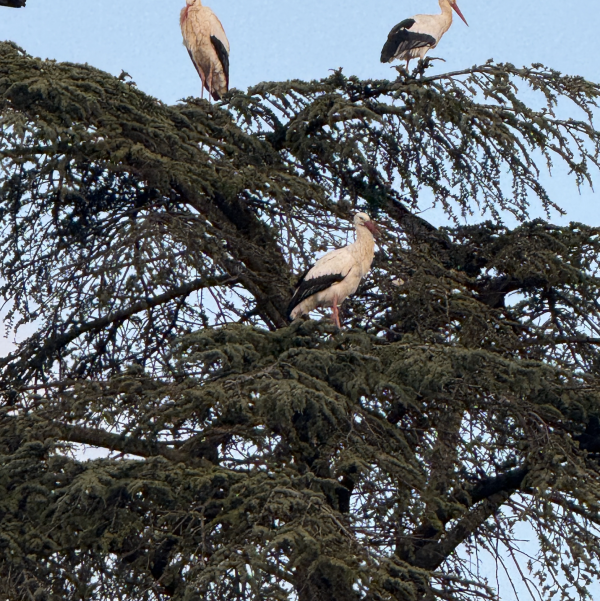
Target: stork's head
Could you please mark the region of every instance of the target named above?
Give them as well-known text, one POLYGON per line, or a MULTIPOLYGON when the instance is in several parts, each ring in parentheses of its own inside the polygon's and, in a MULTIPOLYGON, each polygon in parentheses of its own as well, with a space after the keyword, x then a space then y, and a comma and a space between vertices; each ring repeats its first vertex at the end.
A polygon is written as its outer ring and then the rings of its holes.
POLYGON ((448 0, 448 1, 453 9, 455 10, 458 15, 465 23, 468 27, 468 24, 466 20, 458 6, 457 1, 458 0, 448 0))
POLYGON ((354 224, 357 230, 362 227, 366 228, 370 232, 375 236, 380 235, 380 232, 375 223, 371 219, 367 213, 360 212, 355 215, 354 220, 354 224))

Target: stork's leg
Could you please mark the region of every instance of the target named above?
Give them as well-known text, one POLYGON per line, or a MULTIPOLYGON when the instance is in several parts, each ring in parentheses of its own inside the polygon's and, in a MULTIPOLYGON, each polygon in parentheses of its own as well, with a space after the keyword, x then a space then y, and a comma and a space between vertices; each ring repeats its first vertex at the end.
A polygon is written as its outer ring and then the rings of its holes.
POLYGON ((338 297, 334 295, 332 305, 332 312, 334 324, 336 325, 338 329, 341 329, 340 319, 339 318, 338 297))
POLYGON ((203 99, 205 86, 206 85, 205 82, 206 81, 205 77, 203 73, 199 68, 198 71, 199 75, 200 73, 201 83, 201 99, 203 99))
POLYGON ((206 79, 203 71, 199 68, 197 68, 198 72, 200 76, 202 85, 201 88, 201 99, 203 99, 204 91, 206 83, 206 79))
POLYGON ((214 99, 213 92, 213 66, 211 62, 211 64, 209 74, 209 85, 208 87, 211 98, 212 99, 214 99))
POLYGON ((201 68, 197 64, 191 51, 188 48, 188 53, 201 80, 202 85, 201 90, 201 99, 203 99, 204 90, 205 84, 205 77, 204 73, 201 68))

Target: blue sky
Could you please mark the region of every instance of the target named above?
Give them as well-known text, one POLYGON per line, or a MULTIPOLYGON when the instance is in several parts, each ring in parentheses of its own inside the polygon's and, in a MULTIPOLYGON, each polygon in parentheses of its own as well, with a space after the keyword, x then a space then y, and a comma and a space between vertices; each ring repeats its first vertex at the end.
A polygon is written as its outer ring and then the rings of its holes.
MULTIPOLYGON (((404 18, 420 12, 439 12, 437 0, 302 0, 206 0, 223 22, 231 44, 231 85, 242 89, 264 80, 307 79, 325 77, 331 69, 343 67, 345 72, 365 78, 392 78, 396 72, 378 62, 381 48, 391 27, 404 18)), ((0 15, 0 39, 12 39, 33 55, 65 61, 86 62, 117 75, 125 69, 141 89, 168 103, 200 93, 200 82, 181 42, 178 19, 183 0, 29 0, 26 9, 2 9, 0 15)), ((457 19, 433 54, 447 60, 436 64, 435 69, 440 72, 465 68, 491 58, 520 66, 540 62, 566 73, 581 75, 600 82, 598 8, 591 0, 527 2, 520 0, 489 1, 477 0, 458 0, 470 28, 457 19)), ((566 218, 553 217, 554 222, 582 221, 600 224, 600 205, 596 196, 586 189, 580 197, 571 180, 558 171, 549 185, 554 197, 568 212, 566 218)), ((429 219, 442 224, 445 218, 440 213, 427 213, 429 219)))
MULTIPOLYGON (((436 0, 343 0, 208 0, 209 4, 222 20, 232 46, 232 86, 243 88, 263 80, 321 78, 331 68, 343 67, 347 73, 367 77, 385 77, 391 74, 389 66, 379 64, 379 53, 389 29, 402 19, 419 12, 439 12, 436 0)), ((103 0, 99 2, 75 0, 29 0, 27 9, 3 9, 0 18, 0 39, 13 39, 33 55, 92 64, 115 74, 125 68, 143 90, 167 102, 198 93, 199 87, 194 70, 181 43, 177 16, 184 0, 103 0)), ((461 68, 492 58, 521 65, 540 61, 564 72, 583 75, 594 80, 600 80, 598 21, 598 7, 592 0, 527 2, 520 0, 489 1, 477 0, 458 0, 470 27, 457 20, 434 54, 448 60, 436 67, 441 70, 461 68)))
MULTIPOLYGON (((395 72, 379 62, 379 53, 390 28, 401 20, 416 13, 439 12, 436 0, 302 0, 211 0, 207 3, 220 17, 231 43, 231 85, 242 89, 264 80, 307 79, 325 77, 331 69, 343 67, 345 73, 367 78, 393 77, 395 72)), ((123 70, 127 71, 142 90, 168 103, 200 93, 200 82, 181 42, 178 19, 183 0, 29 0, 26 9, 0 9, 0 39, 15 41, 33 55, 63 61, 87 63, 117 75, 123 70)), ((462 69, 491 58, 519 66, 540 62, 566 73, 581 75, 600 82, 600 42, 598 5, 590 0, 501 1, 458 0, 469 25, 468 29, 458 18, 434 53, 447 61, 434 66, 439 71, 462 69)), ((571 219, 600 225, 600 204, 596 195, 586 190, 580 195, 561 170, 547 183, 555 200, 568 211, 566 219, 552 219, 563 223, 571 219)), ((504 599, 512 600, 514 596, 505 582, 504 599)), ((10 345, 0 338, 0 352, 6 352, 10 345)))

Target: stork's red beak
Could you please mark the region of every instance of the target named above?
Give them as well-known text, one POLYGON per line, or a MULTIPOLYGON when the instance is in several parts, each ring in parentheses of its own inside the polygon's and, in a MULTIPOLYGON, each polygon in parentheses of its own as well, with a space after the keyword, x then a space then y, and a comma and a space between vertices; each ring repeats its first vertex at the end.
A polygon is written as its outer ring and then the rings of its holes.
POLYGON ((459 16, 465 23, 468 27, 468 24, 465 18, 459 8, 456 2, 452 6, 453 8, 459 16))
POLYGON ((374 221, 365 221, 364 226, 376 237, 380 237, 381 233, 374 221))

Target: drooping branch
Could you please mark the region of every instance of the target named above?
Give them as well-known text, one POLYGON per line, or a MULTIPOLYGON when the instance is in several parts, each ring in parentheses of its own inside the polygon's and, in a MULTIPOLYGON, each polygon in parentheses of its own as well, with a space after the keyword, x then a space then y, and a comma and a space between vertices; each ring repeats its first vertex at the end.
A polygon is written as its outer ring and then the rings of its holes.
POLYGON ((18 385, 18 379, 23 377, 29 365, 40 367, 51 361, 53 356, 67 346, 70 342, 87 333, 101 331, 112 325, 121 323, 136 314, 161 305, 178 298, 183 298, 198 290, 229 284, 237 280, 238 276, 224 276, 215 278, 201 278, 183 285, 152 298, 143 299, 127 308, 78 326, 73 327, 66 332, 49 337, 41 342, 35 337, 28 339, 21 350, 0 359, 0 365, 5 371, 5 387, 18 385))

